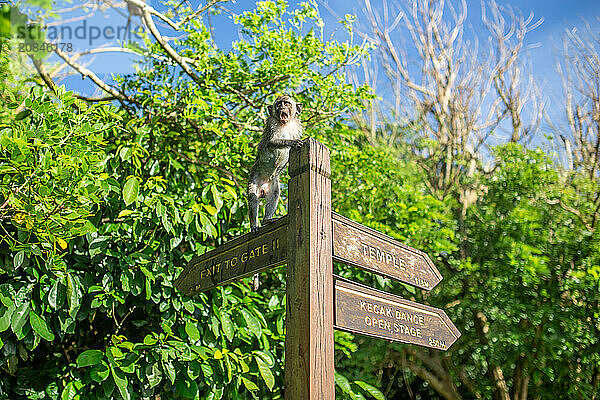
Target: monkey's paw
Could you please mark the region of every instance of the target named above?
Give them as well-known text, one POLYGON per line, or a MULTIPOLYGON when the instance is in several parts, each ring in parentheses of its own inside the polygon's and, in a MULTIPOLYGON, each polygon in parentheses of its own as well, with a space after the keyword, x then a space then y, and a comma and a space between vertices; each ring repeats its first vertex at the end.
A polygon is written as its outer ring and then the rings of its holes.
POLYGON ((303 144, 303 140, 299 139, 300 140, 296 140, 294 146, 296 149, 300 149, 301 148, 303 144))

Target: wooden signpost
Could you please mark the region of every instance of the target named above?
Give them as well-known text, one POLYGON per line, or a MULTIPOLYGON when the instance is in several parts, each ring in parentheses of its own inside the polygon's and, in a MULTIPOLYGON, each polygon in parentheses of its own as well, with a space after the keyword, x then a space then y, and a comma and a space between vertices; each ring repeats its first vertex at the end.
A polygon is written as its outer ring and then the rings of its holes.
POLYGON ((175 282, 175 287, 189 296, 278 265, 287 264, 286 279, 285 397, 289 400, 319 399, 330 400, 335 399, 333 328, 442 350, 446 350, 459 338, 460 333, 442 310, 420 304, 337 277, 333 276, 333 260, 356 266, 412 285, 429 291, 442 280, 442 276, 425 253, 400 243, 385 235, 332 212, 329 149, 310 137, 299 150, 290 150, 288 193, 288 215, 258 230, 257 234, 246 234, 190 261, 175 282))

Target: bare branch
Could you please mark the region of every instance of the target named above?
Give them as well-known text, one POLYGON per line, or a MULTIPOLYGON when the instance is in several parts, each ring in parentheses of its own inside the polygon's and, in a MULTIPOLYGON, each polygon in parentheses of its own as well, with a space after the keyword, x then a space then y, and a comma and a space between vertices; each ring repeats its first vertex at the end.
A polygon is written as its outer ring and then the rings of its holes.
POLYGON ((99 78, 95 73, 72 60, 69 56, 58 47, 55 48, 55 53, 61 57, 68 65, 78 72, 84 77, 87 77, 99 87, 106 92, 110 94, 115 98, 124 102, 128 102, 133 103, 133 100, 115 88, 109 85, 99 78))
POLYGON ((55 83, 47 72, 46 72, 44 67, 41 61, 33 56, 29 56, 32 62, 38 73, 46 85, 56 94, 57 92, 57 88, 55 83))
POLYGON ((222 2, 228 2, 232 0, 210 0, 205 6, 201 7, 196 11, 192 14, 189 15, 185 18, 176 24, 176 28, 174 29, 178 29, 183 25, 189 21, 193 19, 216 4, 222 2))
POLYGON ((154 38, 165 51, 169 57, 173 59, 178 64, 179 64, 186 74, 191 77, 194 81, 200 84, 201 80, 183 57, 178 54, 166 41, 158 30, 152 18, 152 8, 150 7, 141 0, 126 0, 130 1, 141 8, 142 16, 144 22, 154 38))
MULTIPOLYGON (((369 0, 364 0, 364 13, 368 24, 360 35, 377 43, 379 60, 395 97, 392 118, 405 120, 402 125, 416 129, 416 139, 434 139, 437 147, 422 151, 423 162, 421 166, 431 164, 428 184, 439 199, 451 194, 461 201, 470 201, 474 196, 457 187, 463 173, 471 176, 478 170, 482 171, 482 151, 505 127, 510 132, 500 139, 504 141, 521 141, 535 132, 542 118, 543 106, 538 88, 521 61, 525 36, 543 21, 534 21, 532 14, 525 18, 507 8, 502 8, 492 1, 482 11, 482 19, 490 34, 488 43, 482 52, 477 40, 465 39, 467 4, 465 0, 454 2, 423 0, 412 0, 406 5, 398 1, 378 12, 372 6, 369 0), (412 61, 408 55, 417 59, 412 61)), ((370 111, 365 115, 372 120, 378 114, 389 120, 390 112, 377 113, 370 111)), ((379 136, 389 136, 391 132, 378 132, 379 136)), ((372 121, 362 126, 376 126, 377 122, 372 121)), ((395 120, 381 125, 399 125, 395 120)))
MULTIPOLYGON (((92 49, 88 51, 77 53, 70 57, 72 62, 76 62, 80 58, 87 55, 99 54, 101 53, 116 52, 132 54, 141 56, 147 54, 142 54, 138 51, 129 48, 112 46, 110 47, 101 47, 92 49)), ((53 70, 48 75, 53 78, 57 76, 64 69, 70 65, 66 61, 58 66, 53 70)))
MULTIPOLYGON (((150 15, 154 15, 166 23, 174 29, 177 30, 179 29, 178 25, 172 21, 167 17, 163 14, 157 11, 149 5, 143 0, 125 0, 128 6, 131 15, 137 15, 142 16, 146 23, 146 14, 150 15)), ((152 24, 156 30, 154 23, 152 24)), ((151 27, 147 25, 149 29, 151 27)))
POLYGON ((582 33, 575 29, 566 32, 563 47, 563 56, 557 66, 562 79, 566 100, 566 114, 570 134, 569 138, 561 137, 561 141, 568 146, 568 153, 569 163, 574 170, 582 170, 592 179, 597 179, 600 175, 600 35, 586 22, 582 33))

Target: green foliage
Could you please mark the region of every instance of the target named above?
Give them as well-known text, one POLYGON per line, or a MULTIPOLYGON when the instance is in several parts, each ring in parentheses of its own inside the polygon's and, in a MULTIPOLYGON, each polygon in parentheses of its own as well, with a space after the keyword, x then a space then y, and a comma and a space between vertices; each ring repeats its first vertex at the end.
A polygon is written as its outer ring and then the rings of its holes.
POLYGON ((15 49, 19 49, 18 53, 23 53, 40 58, 44 57, 50 52, 45 49, 41 52, 45 38, 45 31, 41 28, 41 24, 33 21, 23 14, 21 8, 30 5, 34 7, 36 18, 36 22, 43 15, 47 15, 52 4, 49 0, 20 2, 16 5, 12 5, 5 2, 0 3, 0 59, 5 57, 3 53, 15 49))
MULTIPOLYGON (((56 334, 60 343, 71 339, 75 345, 64 356, 78 359, 76 368, 61 359, 45 361, 44 373, 33 387, 10 389, 10 381, 3 381, 3 390, 28 395, 42 392, 52 385, 61 388, 61 397, 86 394, 86 398, 105 398, 116 390, 124 399, 139 391, 163 390, 189 394, 199 389, 193 380, 202 375, 209 381, 221 382, 221 388, 204 385, 200 389, 224 391, 223 384, 239 386, 242 378, 256 380, 260 375, 270 390, 275 379, 266 366, 273 366, 275 358, 268 347, 257 354, 242 354, 239 347, 259 340, 268 341, 283 334, 269 332, 268 323, 258 305, 266 303, 243 289, 223 291, 209 303, 206 296, 196 300, 182 299, 173 291, 171 283, 176 271, 170 252, 184 240, 194 246, 204 238, 217 236, 217 215, 224 202, 232 206, 239 205, 238 196, 231 188, 232 183, 209 175, 202 177, 203 191, 187 197, 188 204, 175 203, 177 197, 168 194, 166 179, 146 175, 143 185, 137 180, 141 173, 140 157, 148 154, 133 141, 130 146, 110 144, 106 147, 103 137, 123 136, 123 130, 108 132, 115 126, 101 121, 118 121, 121 117, 106 105, 88 108, 66 95, 57 102, 33 94, 27 104, 30 116, 2 130, 3 220, 12 222, 12 226, 4 225, 3 271, 12 278, 0 287, 3 295, 2 322, 3 342, 10 355, 3 366, 9 373, 27 377, 29 352, 39 346, 42 339, 53 343, 56 334), (198 319, 211 321, 197 329, 198 319), (71 112, 68 107, 75 104, 79 112, 71 112), (233 336, 232 320, 239 335, 233 336), (90 347, 99 349, 81 351, 90 347)), ((43 350, 36 360, 41 363, 48 355, 43 350)), ((185 262, 179 257, 177 266, 185 262)))
POLYGON ((385 400, 384 395, 375 387, 365 382, 359 380, 351 382, 341 374, 335 371, 335 380, 337 389, 337 395, 343 398, 349 398, 357 400, 364 400, 373 398, 377 400, 385 400))
MULTIPOLYGON (((339 125, 332 131, 328 131, 318 138, 332 149, 332 198, 334 210, 358 222, 391 236, 404 243, 427 252, 434 260, 457 250, 455 233, 456 224, 452 217, 449 205, 436 199, 428 193, 418 173, 407 160, 407 154, 401 149, 395 149, 379 144, 373 145, 365 141, 362 134, 353 129, 339 125)), ((409 295, 415 295, 415 289, 411 286, 398 283, 374 274, 368 273, 339 264, 336 271, 341 275, 397 292, 403 292, 409 295)))
MULTIPOLYGON (((11 41, 0 33, 0 121, 8 121, 9 118, 20 117, 24 115, 19 113, 15 117, 13 110, 18 109, 26 94, 25 82, 27 77, 24 71, 23 58, 23 54, 8 51, 11 47, 11 41)), ((4 22, 0 18, 0 24, 4 22)), ((9 18, 5 14, 4 17, 9 18)))
MULTIPOLYGON (((4 221, 10 220, 20 233, 17 237, 4 230, 4 238, 12 250, 22 255, 14 260, 14 269, 21 267, 24 252, 28 259, 33 254, 40 256, 45 252, 46 258, 53 258, 57 245, 64 250, 70 238, 97 231, 89 219, 97 205, 108 192, 107 174, 102 175, 105 156, 103 139, 115 127, 109 123, 97 122, 108 120, 115 110, 108 107, 89 108, 81 104, 77 105, 71 94, 64 95, 59 102, 53 102, 37 88, 24 101, 26 116, 20 117, 12 125, 3 127, 0 136, 0 173, 2 177, 0 184, 0 219, 4 221), (73 112, 72 107, 78 107, 77 112, 73 112)), ((9 263, 6 258, 2 264, 6 270, 9 263)))
POLYGON ((148 151, 157 156, 173 157, 189 166, 199 162, 224 177, 245 177, 254 155, 254 147, 261 132, 267 106, 281 93, 288 92, 304 105, 302 119, 309 132, 326 129, 338 115, 359 108, 364 100, 372 97, 366 85, 355 88, 346 81, 344 68, 355 63, 367 54, 368 46, 353 45, 351 34, 348 41, 326 40, 320 30, 322 23, 315 2, 302 3, 297 10, 288 10, 285 2, 275 2, 260 2, 256 10, 246 12, 236 17, 233 29, 241 29, 242 38, 232 44, 233 50, 227 53, 216 46, 211 37, 210 30, 198 19, 192 19, 185 28, 187 36, 176 44, 178 53, 187 58, 187 69, 173 68, 163 47, 147 40, 150 55, 133 76, 119 77, 121 88, 130 101, 125 104, 133 110, 142 110, 147 119, 144 124, 152 129, 155 139, 148 151))
MULTIPOLYGON (((428 252, 446 279, 430 293, 404 292, 406 296, 438 306, 446 305, 448 314, 462 332, 462 338, 445 354, 440 356, 406 346, 358 336, 353 339, 358 350, 335 364, 345 377, 338 377, 339 392, 354 396, 351 380, 373 379, 373 370, 382 378, 373 381, 387 397, 401 396, 409 390, 427 398, 438 398, 439 394, 409 372, 423 367, 419 360, 447 362, 448 378, 453 380, 464 397, 476 393, 483 398, 493 398, 495 384, 489 377, 489 365, 498 365, 504 372, 507 385, 514 388, 523 377, 530 379, 529 393, 543 399, 555 397, 555 392, 590 398, 599 390, 594 380, 599 367, 600 329, 597 307, 600 299, 600 235, 591 226, 592 217, 579 214, 580 210, 593 210, 598 191, 593 179, 577 172, 565 175, 542 150, 526 150, 521 146, 513 144, 495 148, 496 166, 492 172, 472 178, 470 185, 481 188, 477 202, 467 209, 464 220, 459 220, 455 201, 438 202, 429 196, 421 173, 413 167, 413 158, 399 145, 391 148, 360 144, 360 135, 349 131, 333 140, 334 208, 358 221, 387 233, 428 252), (452 377, 454 373, 463 375, 460 381, 452 377), (470 389, 458 382, 474 384, 470 389), (404 370, 400 362, 410 367, 404 370)), ((404 289, 386 280, 342 266, 337 266, 338 273, 399 293, 404 289)))
MULTIPOLYGON (((600 319, 600 234, 597 229, 598 179, 575 171, 565 172, 542 152, 512 144, 494 149, 495 170, 475 177, 459 176, 447 196, 432 192, 422 168, 434 170, 439 166, 421 164, 407 146, 423 151, 440 149, 438 142, 411 143, 410 134, 386 145, 368 143, 361 132, 348 127, 340 117, 373 97, 367 87, 352 88, 345 79, 344 69, 366 55, 368 48, 353 45, 352 16, 341 22, 348 41, 324 40, 323 23, 314 2, 302 3, 297 10, 289 10, 285 2, 259 2, 256 9, 233 19, 243 35, 230 53, 218 48, 200 19, 194 18, 184 28, 188 35, 174 45, 185 63, 172 64, 165 49, 147 38, 148 55, 133 75, 117 77, 124 97, 118 108, 107 103, 87 105, 61 89, 51 96, 36 88, 23 94, 16 77, 5 72, 19 61, 1 54, 0 137, 0 335, 1 359, 0 398, 63 399, 145 398, 184 399, 282 399, 285 325, 284 269, 279 268, 261 276, 262 290, 254 293, 245 280, 187 299, 171 285, 188 260, 248 231, 244 181, 252 161, 268 103, 281 92, 289 92, 305 105, 301 117, 309 134, 324 142, 332 151, 333 208, 338 212, 427 252, 446 279, 429 293, 352 268, 336 265, 336 273, 445 309, 463 335, 445 354, 336 331, 336 388, 339 398, 378 399, 406 396, 408 390, 423 398, 437 398, 439 389, 415 376, 452 383, 463 398, 493 398, 492 366, 500 366, 510 388, 527 377, 530 396, 546 400, 557 396, 592 398, 598 394, 600 319), (475 203, 463 208, 458 197, 465 187, 478 189, 475 203)), ((285 213, 286 185, 278 214, 285 213)))
MULTIPOLYGON (((285 3, 261 3, 256 11, 239 16, 238 23, 248 32, 264 29, 262 37, 248 36, 236 44, 232 53, 224 53, 208 40, 207 29, 195 20, 178 50, 195 57, 199 81, 173 68, 159 57, 142 64, 136 76, 122 77, 122 90, 134 99, 120 110, 106 103, 87 105, 61 89, 55 97, 33 89, 23 104, 23 113, 0 127, 0 216, 2 223, 0 250, 0 341, 5 356, 1 361, 0 396, 55 399, 154 398, 194 399, 282 398, 285 299, 282 269, 265 276, 261 293, 252 292, 247 282, 238 282, 188 299, 171 286, 187 261, 248 230, 243 181, 251 164, 266 102, 277 92, 298 92, 312 129, 330 127, 339 113, 358 106, 369 94, 365 87, 356 91, 345 82, 342 67, 365 51, 348 43, 326 42, 305 27, 320 23, 313 4, 288 13, 285 3), (292 56, 274 44, 289 42, 296 46, 292 56), (328 68, 328 77, 315 71, 328 68)), ((349 354, 351 342, 339 344, 349 354)), ((158 54, 163 50, 149 43, 158 54)))
POLYGON ((245 389, 261 397, 275 390, 276 363, 281 366, 284 306, 277 294, 267 301, 241 283, 192 299, 184 298, 172 288, 171 284, 184 261, 181 254, 193 248, 204 253, 207 242, 222 234, 227 215, 242 202, 231 181, 211 174, 197 176, 199 187, 189 184, 190 171, 180 165, 169 181, 155 174, 152 168, 142 168, 142 163, 156 164, 141 144, 148 131, 126 132, 123 115, 107 104, 89 107, 67 93, 54 100, 34 89, 25 102, 29 116, 2 128, 1 137, 3 260, 2 306, 0 314, 3 347, 8 356, 0 366, 15 379, 2 380, 2 392, 32 397, 103 398, 118 394, 126 400, 138 394, 172 393, 179 398, 194 398, 200 393, 220 393, 228 398, 245 389))
POLYGON ((381 145, 374 145, 364 142, 360 134, 347 127, 337 126, 333 138, 323 137, 323 141, 333 149, 332 162, 332 177, 335 187, 333 194, 333 208, 358 222, 368 225, 403 242, 432 254, 453 252, 457 249, 454 237, 455 225, 449 214, 448 205, 432 197, 422 183, 421 177, 406 158, 406 154, 400 150, 381 145))
MULTIPOLYGON (((467 218, 470 257, 462 263, 462 289, 466 288, 458 314, 465 318, 464 325, 479 309, 485 313, 488 328, 483 335, 467 330, 463 340, 461 363, 473 366, 470 375, 490 361, 509 373, 514 371, 516 380, 520 373, 531 375, 533 383, 528 393, 539 398, 552 398, 553 393, 581 394, 586 398, 592 398, 593 370, 598 367, 599 329, 596 307, 600 299, 598 275, 593 272, 600 263, 600 249, 597 233, 590 232, 573 213, 559 205, 559 200, 565 192, 563 180, 542 150, 526 150, 514 143, 494 149, 498 162, 494 173, 480 178, 486 194, 469 210, 467 218)), ((491 390, 487 388, 483 397, 491 396, 491 390)), ((577 186, 571 188, 583 193, 577 186)))

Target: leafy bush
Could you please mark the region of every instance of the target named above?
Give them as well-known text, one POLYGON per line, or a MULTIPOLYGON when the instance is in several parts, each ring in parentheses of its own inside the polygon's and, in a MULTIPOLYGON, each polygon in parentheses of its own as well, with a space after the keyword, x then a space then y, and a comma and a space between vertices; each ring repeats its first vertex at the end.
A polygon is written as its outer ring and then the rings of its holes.
POLYGON ((179 45, 193 47, 208 65, 202 84, 188 80, 183 74, 173 81, 172 72, 160 56, 140 66, 137 76, 123 77, 123 91, 134 86, 135 100, 119 109, 107 103, 88 105, 61 90, 52 98, 37 88, 29 93, 19 114, 0 128, 0 215, 2 226, 0 250, 0 345, 5 356, 1 360, 0 396, 7 398, 99 399, 108 398, 282 398, 282 384, 285 301, 283 269, 265 275, 260 293, 250 290, 247 282, 238 282, 189 299, 173 289, 172 283, 188 260, 248 230, 243 180, 250 166, 261 120, 257 117, 273 92, 306 88, 298 96, 314 114, 315 127, 327 128, 343 110, 357 106, 369 94, 365 87, 355 91, 337 71, 348 63, 347 56, 359 57, 365 50, 347 43, 325 42, 305 25, 320 21, 314 7, 307 5, 289 14, 292 30, 278 22, 286 10, 285 4, 264 3, 253 13, 245 13, 238 21, 252 37, 237 44, 229 55, 205 41, 206 28, 196 26, 198 33, 179 45), (287 52, 277 53, 269 41, 294 43, 294 59, 282 58, 287 52), (235 95, 248 81, 257 86, 245 92, 251 103, 239 104, 235 95), (310 68, 313 62, 333 72, 325 78, 310 68), (283 73, 287 76, 266 87, 258 83, 283 73), (261 28, 261 43, 250 42, 261 28), (258 57, 270 62, 253 63, 258 57), (327 110, 325 118, 316 109, 327 110))

